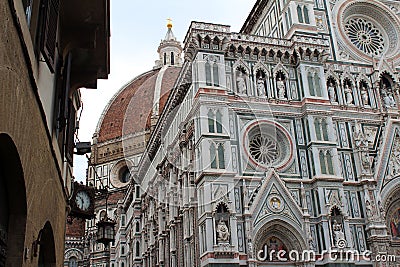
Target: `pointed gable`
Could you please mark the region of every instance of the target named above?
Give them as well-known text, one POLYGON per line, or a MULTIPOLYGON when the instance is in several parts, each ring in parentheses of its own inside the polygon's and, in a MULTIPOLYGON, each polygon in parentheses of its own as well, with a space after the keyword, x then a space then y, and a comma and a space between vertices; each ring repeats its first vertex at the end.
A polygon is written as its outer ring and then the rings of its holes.
POLYGON ((267 175, 259 189, 252 198, 253 198, 253 203, 250 209, 250 213, 253 214, 253 225, 255 226, 265 219, 269 217, 272 219, 279 218, 292 222, 300 228, 302 228, 303 215, 301 209, 293 198, 290 192, 286 187, 275 171, 271 170, 267 175))

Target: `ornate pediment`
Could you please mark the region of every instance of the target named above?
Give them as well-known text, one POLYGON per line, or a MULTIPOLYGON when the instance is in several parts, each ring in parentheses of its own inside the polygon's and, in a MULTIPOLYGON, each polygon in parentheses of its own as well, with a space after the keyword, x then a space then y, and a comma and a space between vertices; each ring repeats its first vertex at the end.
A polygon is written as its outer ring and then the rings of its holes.
POLYGON ((301 210, 297 203, 276 172, 272 169, 267 175, 258 191, 256 196, 253 196, 253 200, 250 209, 250 213, 253 214, 253 225, 255 226, 266 218, 271 217, 271 219, 282 218, 291 221, 301 227, 303 219, 303 215, 301 210))

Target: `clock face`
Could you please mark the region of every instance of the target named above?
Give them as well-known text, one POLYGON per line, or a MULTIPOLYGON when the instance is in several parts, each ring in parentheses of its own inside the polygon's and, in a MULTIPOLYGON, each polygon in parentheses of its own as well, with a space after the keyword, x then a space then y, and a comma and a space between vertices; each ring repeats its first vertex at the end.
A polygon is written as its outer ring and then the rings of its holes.
POLYGON ((91 201, 90 197, 88 193, 84 191, 80 191, 76 194, 76 198, 75 201, 78 208, 83 211, 87 211, 89 209, 91 202, 91 201))

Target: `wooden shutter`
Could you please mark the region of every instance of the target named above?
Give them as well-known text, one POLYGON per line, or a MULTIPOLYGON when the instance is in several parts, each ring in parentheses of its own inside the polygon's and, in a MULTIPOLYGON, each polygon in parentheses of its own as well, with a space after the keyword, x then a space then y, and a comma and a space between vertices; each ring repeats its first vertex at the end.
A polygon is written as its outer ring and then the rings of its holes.
POLYGON ((71 165, 72 167, 73 161, 74 146, 75 147, 74 139, 76 127, 76 112, 72 100, 69 99, 68 104, 68 120, 66 138, 66 142, 65 147, 66 145, 65 151, 66 157, 68 161, 71 165))
POLYGON ((45 16, 43 28, 43 33, 42 35, 43 39, 41 43, 41 50, 49 67, 52 73, 54 70, 55 59, 56 49, 56 45, 57 31, 58 19, 60 0, 45 0, 45 16))

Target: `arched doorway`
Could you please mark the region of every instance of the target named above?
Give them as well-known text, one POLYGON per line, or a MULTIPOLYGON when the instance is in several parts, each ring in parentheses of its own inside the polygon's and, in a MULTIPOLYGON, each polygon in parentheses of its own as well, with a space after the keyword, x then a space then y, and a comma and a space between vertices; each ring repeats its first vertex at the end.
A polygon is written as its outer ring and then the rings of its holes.
POLYGON ((280 266, 292 267, 301 265, 302 260, 300 257, 293 260, 297 255, 291 253, 295 251, 299 252, 300 254, 307 249, 306 243, 298 230, 286 222, 277 219, 266 223, 257 231, 254 240, 254 254, 258 267, 266 267, 279 265, 280 266))
POLYGON ((27 210, 26 199, 26 193, 22 167, 18 153, 15 145, 11 138, 5 134, 0 134, 0 267, 7 266, 22 266, 23 262, 23 256, 25 235, 27 210))
POLYGON ((40 243, 39 254, 38 267, 52 267, 56 266, 55 247, 54 239, 53 230, 50 223, 48 221, 43 228, 40 233, 40 243))

